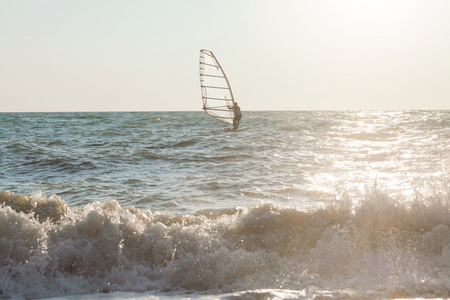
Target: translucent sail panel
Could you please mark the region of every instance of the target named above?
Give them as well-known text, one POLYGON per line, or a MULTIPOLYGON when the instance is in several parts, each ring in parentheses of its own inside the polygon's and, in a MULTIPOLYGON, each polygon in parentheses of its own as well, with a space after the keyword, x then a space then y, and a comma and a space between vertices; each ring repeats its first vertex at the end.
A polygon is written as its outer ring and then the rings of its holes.
POLYGON ((203 107, 206 113, 215 118, 228 124, 233 125, 234 113, 233 107, 234 103, 233 95, 227 78, 217 59, 211 51, 202 49, 200 52, 200 79, 203 107))

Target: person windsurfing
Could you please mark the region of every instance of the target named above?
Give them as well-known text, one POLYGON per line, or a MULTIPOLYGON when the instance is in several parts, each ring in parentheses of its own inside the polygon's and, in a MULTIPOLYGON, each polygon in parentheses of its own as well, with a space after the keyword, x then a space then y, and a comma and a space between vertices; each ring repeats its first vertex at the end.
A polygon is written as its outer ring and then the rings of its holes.
POLYGON ((234 126, 233 130, 234 130, 238 129, 240 120, 242 117, 242 115, 240 107, 239 107, 237 102, 234 102, 234 106, 228 108, 233 109, 234 109, 234 113, 233 126, 234 126))

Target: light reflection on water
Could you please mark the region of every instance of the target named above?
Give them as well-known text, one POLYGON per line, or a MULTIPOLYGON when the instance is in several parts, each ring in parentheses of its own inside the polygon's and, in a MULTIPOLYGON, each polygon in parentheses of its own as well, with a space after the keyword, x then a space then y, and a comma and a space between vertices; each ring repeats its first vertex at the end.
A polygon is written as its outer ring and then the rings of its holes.
POLYGON ((241 130, 233 133, 202 113, 186 112, 159 113, 23 114, 4 114, 0 116, 9 125, 0 131, 1 145, 0 190, 10 190, 19 194, 30 194, 39 189, 48 195, 55 193, 62 198, 35 193, 31 197, 7 192, 0 192, 2 235, 0 266, 0 292, 4 297, 33 298, 82 294, 79 298, 137 297, 134 291, 159 298, 237 299, 242 298, 302 299, 323 298, 347 299, 445 297, 449 296, 450 226, 449 219, 450 112, 244 112, 241 130))
POLYGON ((317 111, 301 112, 245 112, 241 127, 237 132, 225 130, 225 126, 199 112, 83 113, 25 114, 1 114, 4 123, 11 124, 2 131, 5 171, 0 182, 0 189, 29 194, 41 188, 47 194, 60 194, 70 205, 82 205, 96 200, 103 201, 115 198, 125 205, 134 205, 144 208, 184 212, 197 210, 199 204, 217 208, 248 205, 267 200, 300 207, 317 203, 339 200, 346 197, 356 201, 363 199, 367 188, 376 185, 395 196, 413 199, 416 193, 428 193, 427 181, 448 181, 449 160, 450 116, 449 111, 367 111, 345 112, 317 111))

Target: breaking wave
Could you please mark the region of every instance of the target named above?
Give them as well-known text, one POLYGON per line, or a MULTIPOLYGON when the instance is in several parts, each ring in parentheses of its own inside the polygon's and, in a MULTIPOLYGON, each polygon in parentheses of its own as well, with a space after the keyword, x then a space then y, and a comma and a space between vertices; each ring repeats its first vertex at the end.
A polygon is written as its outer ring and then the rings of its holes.
POLYGON ((0 192, 0 297, 14 297, 33 298, 120 291, 145 292, 207 292, 211 294, 248 295, 252 294, 265 295, 264 289, 269 289, 269 294, 281 290, 289 296, 289 291, 307 291, 317 295, 326 290, 334 291, 334 295, 347 298, 374 297, 448 297, 450 293, 450 198, 448 194, 437 194, 426 199, 404 203, 375 188, 366 194, 366 200, 356 205, 344 200, 337 204, 311 210, 278 207, 270 202, 248 207, 216 210, 202 210, 193 214, 181 215, 122 206, 115 200, 91 203, 81 208, 71 208, 57 194, 47 197, 41 194, 21 195, 6 191, 0 192))

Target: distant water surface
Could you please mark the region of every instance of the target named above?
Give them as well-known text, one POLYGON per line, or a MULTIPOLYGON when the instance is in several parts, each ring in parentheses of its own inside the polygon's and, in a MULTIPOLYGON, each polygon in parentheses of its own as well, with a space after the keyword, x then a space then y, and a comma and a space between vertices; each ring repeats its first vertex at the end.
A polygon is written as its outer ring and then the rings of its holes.
POLYGON ((135 298, 139 297, 229 299, 244 297, 251 299, 308 299, 312 297, 351 298, 387 298, 450 297, 450 111, 279 111, 273 112, 245 112, 238 131, 227 130, 227 126, 200 112, 37 113, 0 113, 0 278, 0 297, 46 298, 58 296, 135 298))

